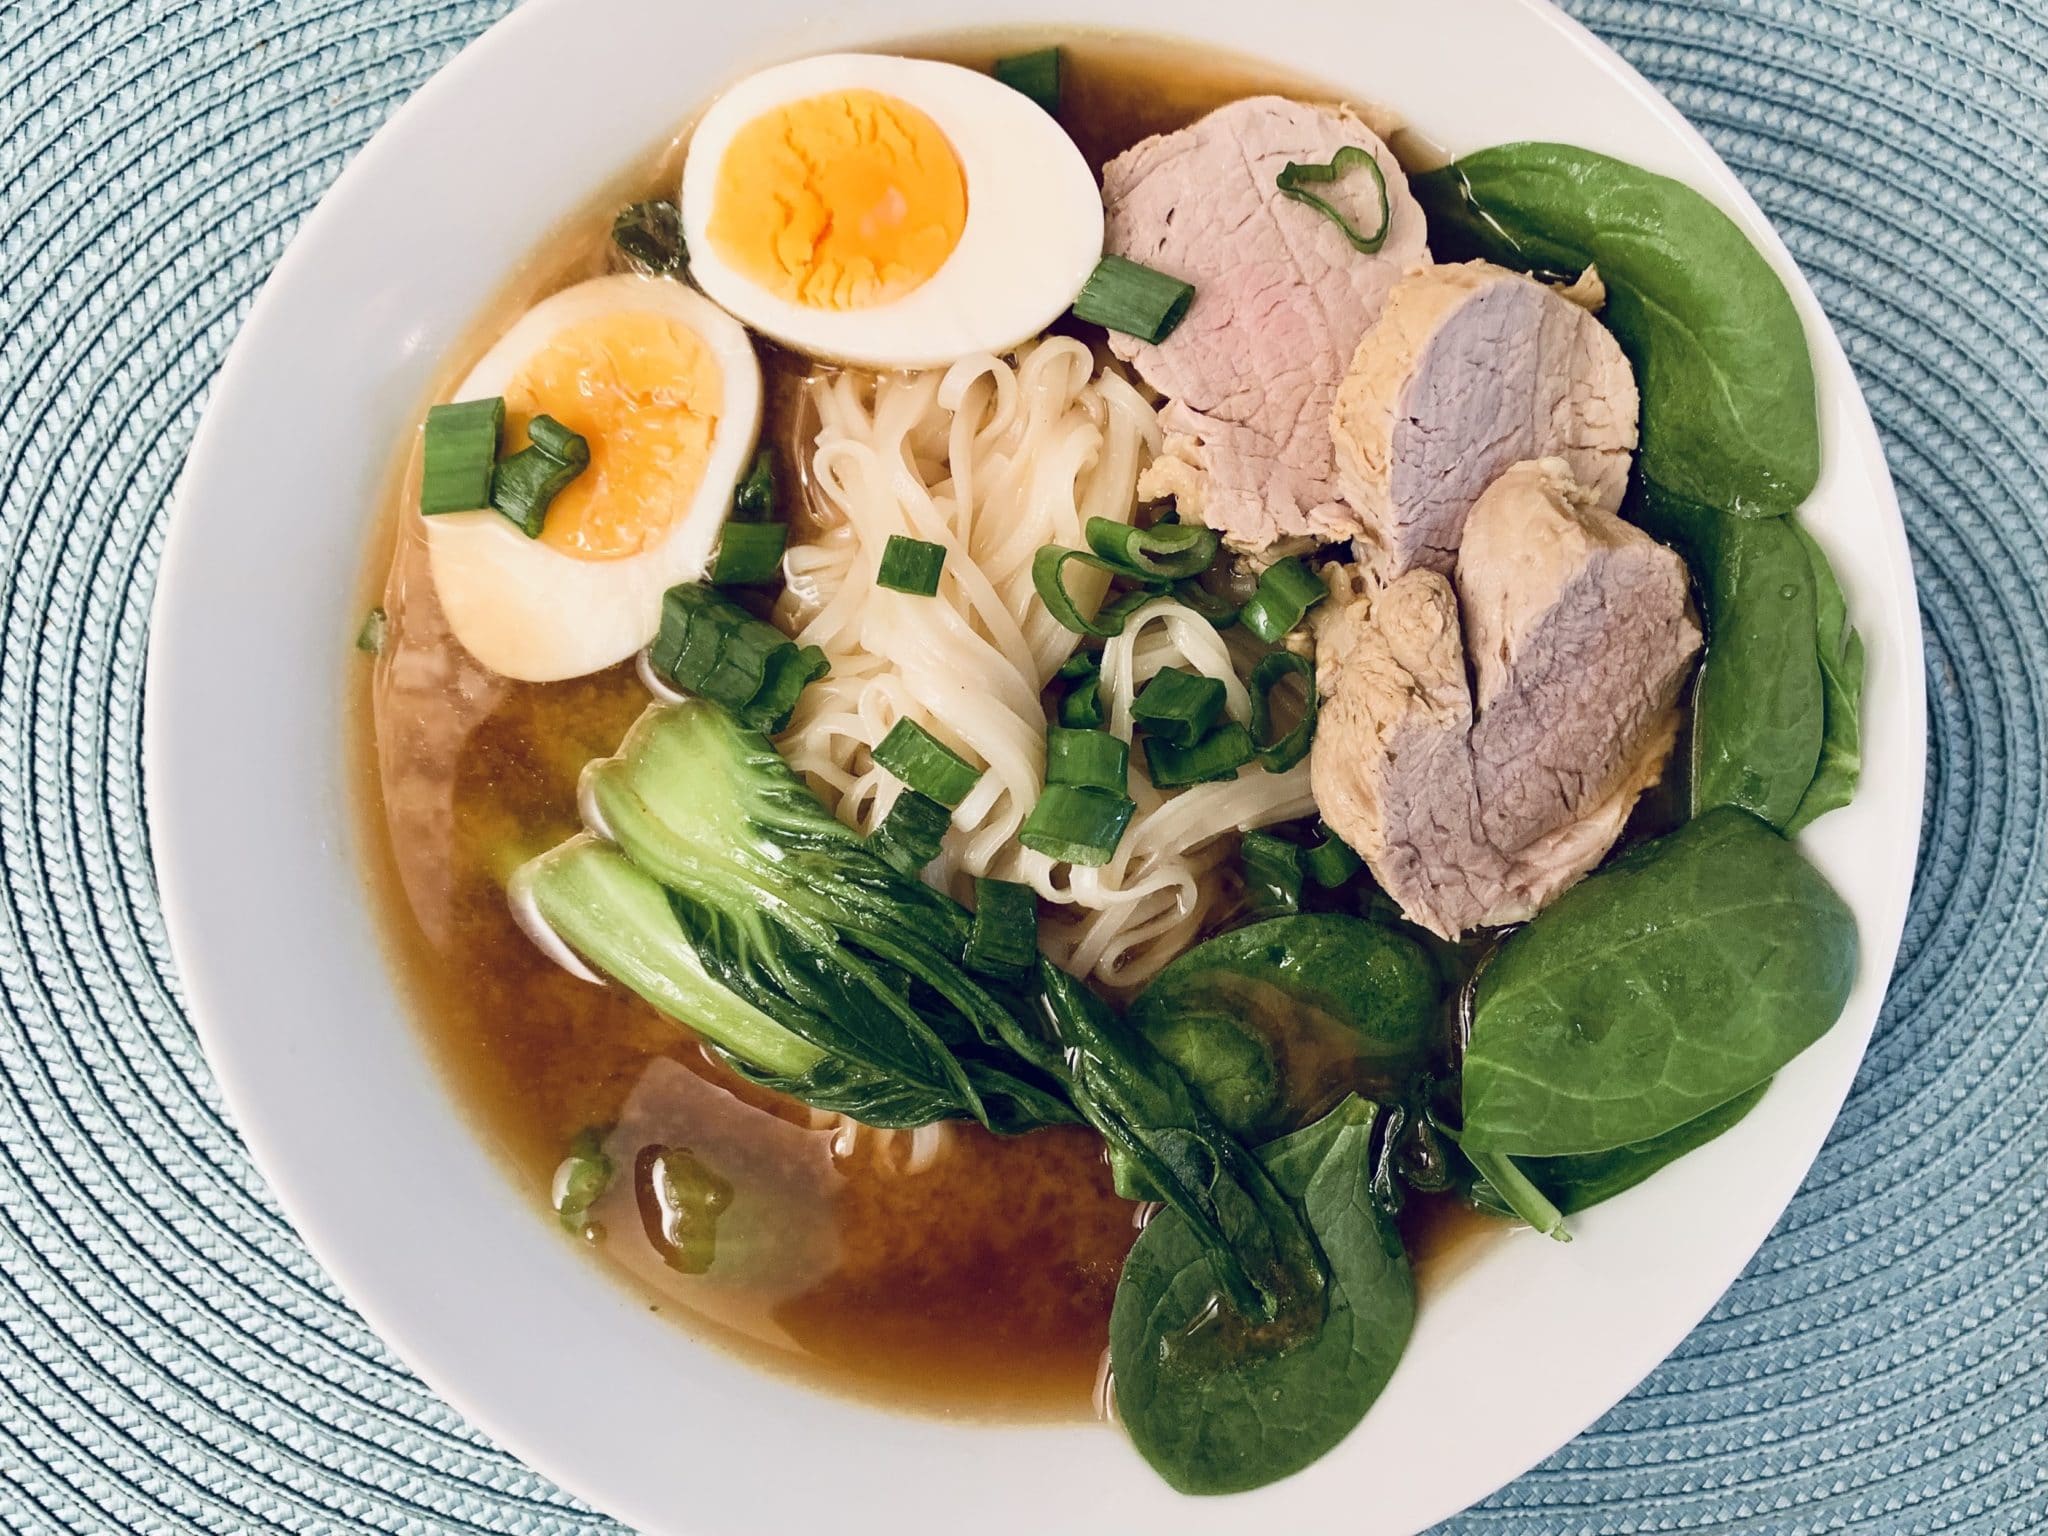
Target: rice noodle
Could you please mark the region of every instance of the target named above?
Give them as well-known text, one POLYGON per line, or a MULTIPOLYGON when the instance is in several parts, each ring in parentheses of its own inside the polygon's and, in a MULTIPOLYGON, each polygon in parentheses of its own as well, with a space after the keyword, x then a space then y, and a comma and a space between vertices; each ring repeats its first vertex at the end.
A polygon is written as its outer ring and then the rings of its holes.
MULTIPOLYGON (((893 724, 907 715, 987 772, 959 808, 928 880, 966 901, 977 874, 1026 882, 1059 911, 1042 923, 1041 942, 1054 962, 1118 988, 1141 984, 1195 936, 1227 893, 1217 871, 1232 849, 1228 833, 1302 815, 1312 808, 1305 765, 1278 776, 1250 767, 1236 780, 1162 793, 1134 758, 1130 789, 1139 809, 1109 864, 1078 868, 1020 847, 1014 837, 1044 785, 1045 686, 1079 641, 1053 619, 1031 584, 1032 557, 1047 543, 1081 547, 1087 517, 1130 521, 1139 470, 1162 446, 1156 412, 1124 377, 1073 338, 1051 338, 1020 349, 1013 360, 974 355, 944 370, 878 377, 842 371, 809 386, 819 427, 806 464, 817 535, 789 549, 779 620, 802 642, 823 648, 832 673, 808 689, 780 746, 847 823, 870 832, 887 813, 901 787, 870 755, 893 724), (920 598, 875 586, 882 549, 892 533, 940 544, 947 553, 937 596, 920 598)), ((1134 693, 1161 668, 1173 664, 1223 680, 1232 716, 1247 720, 1250 704, 1222 636, 1190 610, 1166 598, 1145 605, 1104 652, 1102 695, 1113 730, 1128 739, 1134 693)), ((1106 577, 1070 566, 1069 589, 1085 607, 1100 600, 1106 577)))

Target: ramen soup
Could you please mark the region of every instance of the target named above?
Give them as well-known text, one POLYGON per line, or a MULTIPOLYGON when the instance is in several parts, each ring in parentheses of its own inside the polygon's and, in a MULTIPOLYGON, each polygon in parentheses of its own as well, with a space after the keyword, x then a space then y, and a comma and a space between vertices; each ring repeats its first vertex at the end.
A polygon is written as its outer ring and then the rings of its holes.
POLYGON ((374 892, 417 1010, 461 1100, 549 1221, 694 1331, 815 1382, 903 1406, 1004 1418, 1112 1414, 1166 1480, 1193 1494, 1254 1487, 1306 1466, 1359 1422, 1396 1367, 1414 1318, 1482 1233, 1519 1224, 1565 1241, 1569 1214, 1632 1187, 1736 1122, 1841 1009, 1856 955, 1849 914, 1787 838, 1853 792, 1861 653, 1825 559, 1791 517, 1818 472, 1812 374, 1790 299, 1726 216, 1684 186, 1568 145, 1510 144, 1448 163, 1397 116, 1246 61, 1173 45, 1062 36, 798 59, 730 84, 669 147, 553 235, 481 317, 408 447, 375 547, 359 735, 374 892))

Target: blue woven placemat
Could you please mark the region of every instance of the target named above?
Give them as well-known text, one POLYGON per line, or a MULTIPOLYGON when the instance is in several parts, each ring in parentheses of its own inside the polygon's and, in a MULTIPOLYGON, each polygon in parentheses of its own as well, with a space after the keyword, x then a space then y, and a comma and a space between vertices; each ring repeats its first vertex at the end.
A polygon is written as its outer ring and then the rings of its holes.
MULTIPOLYGON (((8 1532, 490 1532, 551 1536, 615 1530, 472 1432, 384 1351, 298 1243, 245 1158, 187 1026, 153 898, 139 771, 141 656, 167 498, 223 348, 298 221, 391 109, 504 7, 497 0, 0 0, 0 845, 0 1528, 8 1532)), ((1521 1536, 1682 1531, 2011 1533, 2048 1529, 2048 891, 2042 775, 2048 727, 2048 0, 1721 0, 1692 4, 1576 0, 1570 7, 1670 93, 1753 189, 1812 278, 1862 380, 1898 478, 1924 601, 1932 743, 1921 876, 1891 997, 1853 1096, 1800 1197, 1744 1277, 1676 1355, 1596 1428, 1448 1530, 1521 1536)))

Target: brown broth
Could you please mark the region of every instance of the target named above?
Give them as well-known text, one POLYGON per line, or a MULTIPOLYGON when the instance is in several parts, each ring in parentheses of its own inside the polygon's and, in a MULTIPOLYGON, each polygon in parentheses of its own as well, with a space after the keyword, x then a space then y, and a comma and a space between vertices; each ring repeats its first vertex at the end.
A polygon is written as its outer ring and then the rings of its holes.
MULTIPOLYGON (((648 700, 630 666, 545 687, 512 683, 481 670, 449 635, 432 595, 414 509, 417 463, 395 468, 369 582, 390 613, 385 651, 353 690, 357 775, 373 897, 408 993, 455 1098, 533 1197, 541 1221, 555 1167, 580 1131, 601 1126, 621 1177, 592 1211, 591 1246, 691 1329, 821 1385, 926 1411, 1009 1418, 1094 1414, 1110 1301, 1140 1209, 1115 1197, 1095 1137, 1075 1128, 1004 1141, 966 1125, 890 1134, 847 1128, 736 1080, 681 1030, 624 992, 580 981, 541 955, 510 917, 502 883, 514 866, 577 828, 576 779, 585 761, 609 753, 648 700), (678 1216, 657 1194, 652 1159, 665 1150, 713 1182, 717 1214, 688 1245, 655 1241, 678 1216)), ((1237 96, 1265 89, 1330 94, 1240 58, 1144 40, 1066 37, 1066 122, 1093 163, 1237 96)), ((611 210, 675 183, 681 140, 654 151, 542 247, 486 314, 441 383, 450 385, 511 318, 548 292, 603 270, 611 210)), ((1467 1252, 1484 1221, 1437 1202, 1415 1205, 1402 1223, 1426 1287, 1467 1252)), ((985 34, 905 49, 974 65, 1049 37, 985 34)), ((766 349, 771 440, 787 443, 799 360, 766 349)))

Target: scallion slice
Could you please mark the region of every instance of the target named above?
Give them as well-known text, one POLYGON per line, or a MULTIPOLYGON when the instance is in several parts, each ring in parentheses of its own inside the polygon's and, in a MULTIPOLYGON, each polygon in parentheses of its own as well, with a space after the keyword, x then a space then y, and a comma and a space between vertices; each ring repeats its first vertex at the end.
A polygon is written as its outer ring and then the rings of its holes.
POLYGON ((1037 901, 1035 892, 1027 885, 986 877, 975 878, 975 911, 964 959, 968 968, 983 974, 1011 977, 1021 976, 1031 968, 1037 954, 1037 901))
POLYGON ((1065 784, 1049 784, 1017 835, 1023 845, 1056 860, 1091 868, 1106 863, 1112 856, 1136 808, 1129 796, 1105 789, 1065 784))
POLYGON ((1196 292, 1187 282, 1117 255, 1104 255, 1071 307, 1076 318, 1156 344, 1165 339, 1184 318, 1196 292))
POLYGON ((747 727, 772 733, 782 730, 804 687, 830 670, 825 654, 815 646, 801 648, 771 625, 756 619, 706 584, 688 583, 670 588, 664 596, 660 628, 648 654, 651 667, 674 687, 725 706, 747 727))
POLYGON ((1210 590, 1198 579, 1190 578, 1175 583, 1172 590, 1176 600, 1218 629, 1225 629, 1239 621, 1240 607, 1210 590))
POLYGON ((1129 743, 1104 730, 1055 727, 1048 730, 1046 782, 1107 789, 1123 795, 1128 792, 1129 743))
POLYGON ((1177 747, 1157 736, 1147 735, 1143 740, 1149 779, 1157 789, 1173 789, 1206 782, 1235 779, 1240 768, 1252 761, 1255 755, 1250 734, 1242 724, 1232 721, 1214 730, 1189 747, 1177 747))
POLYGON ((1303 876, 1302 851, 1298 846, 1266 832, 1252 831, 1244 834, 1240 845, 1247 899, 1254 912, 1263 915, 1291 913, 1300 911, 1303 876))
POLYGON ((617 212, 612 229, 613 242, 632 269, 652 275, 666 276, 680 274, 688 263, 679 205, 672 200, 656 199, 630 205, 617 212))
POLYGON ((424 427, 420 511, 428 516, 490 508, 491 489, 504 413, 502 396, 429 407, 424 427))
POLYGON ((873 760, 909 787, 950 809, 957 808, 983 773, 951 750, 915 720, 905 717, 898 720, 873 751, 873 760))
POLYGON ((891 535, 885 545, 876 581, 882 587, 912 595, 929 596, 936 594, 946 555, 944 546, 902 535, 891 535))
POLYGON ((1313 663, 1308 658, 1281 649, 1261 658, 1252 671, 1249 683, 1251 702, 1251 731, 1261 764, 1277 774, 1293 767, 1307 755, 1317 720, 1318 696, 1313 663), (1275 739, 1272 734, 1270 693, 1290 676, 1301 678, 1305 694, 1302 712, 1295 726, 1275 739))
POLYGON ((1056 713, 1060 725, 1072 729, 1094 729, 1104 725, 1104 714, 1101 706, 1099 659, 1094 653, 1076 652, 1057 671, 1054 678, 1069 685, 1058 699, 1056 713))
POLYGON ((1098 638, 1111 638, 1122 632, 1132 612, 1160 593, 1155 587, 1142 587, 1104 604, 1092 619, 1084 615, 1065 585, 1066 565, 1077 562, 1116 576, 1129 576, 1129 571, 1088 551, 1047 544, 1039 549, 1034 558, 1032 573, 1034 586, 1057 622, 1070 631, 1098 638))
POLYGON ((1365 255, 1378 252, 1384 244, 1391 225, 1391 209, 1385 175, 1374 154, 1360 147, 1349 145, 1339 148, 1329 162, 1323 164, 1288 162, 1278 174, 1275 186, 1284 195, 1314 208, 1335 223, 1354 247, 1365 255), (1362 235, 1343 212, 1308 187, 1331 185, 1359 167, 1368 168, 1377 188, 1380 221, 1374 234, 1362 235))
POLYGON ((528 422, 529 446, 497 462, 491 478, 490 504, 530 538, 540 537, 549 504, 590 464, 587 440, 544 413, 528 422))
POLYGON ((1151 737, 1177 748, 1189 748, 1208 734, 1222 716, 1226 698, 1225 685, 1220 681, 1176 667, 1167 666, 1154 675, 1132 703, 1133 721, 1151 737))
POLYGON ((777 487, 773 449, 764 444, 759 450, 746 476, 735 489, 731 512, 732 518, 744 522, 768 522, 775 518, 777 507, 777 487))
POLYGON ((1277 643, 1301 622, 1308 610, 1327 596, 1327 590, 1321 581, 1298 557, 1289 557, 1271 564, 1261 575, 1256 590, 1240 611, 1239 619, 1255 636, 1270 643, 1277 643))
POLYGON ((1213 530, 1193 524, 1161 523, 1146 529, 1100 517, 1089 517, 1085 530, 1086 541, 1096 554, 1115 565, 1122 565, 1140 578, 1153 581, 1191 579, 1212 565, 1220 548, 1220 538, 1213 530))
POLYGON ((1303 862, 1307 873, 1318 886, 1328 889, 1342 885, 1362 868, 1362 860, 1339 836, 1323 824, 1323 840, 1305 850, 1303 862))
POLYGON ((991 68, 995 78, 1030 98, 1050 114, 1057 114, 1061 104, 1061 56, 1058 47, 1049 47, 1022 54, 998 58, 991 68))
POLYGON ((868 849, 905 875, 916 875, 938 855, 952 813, 938 802, 912 789, 900 793, 881 823, 865 841, 868 849))
POLYGON ((373 656, 381 654, 385 645, 388 629, 388 616, 384 607, 376 606, 368 611, 357 633, 354 644, 357 651, 373 656))
POLYGON ((787 537, 787 527, 778 523, 750 522, 728 522, 721 535, 711 579, 715 585, 724 586, 757 584, 772 581, 779 574, 787 537))

